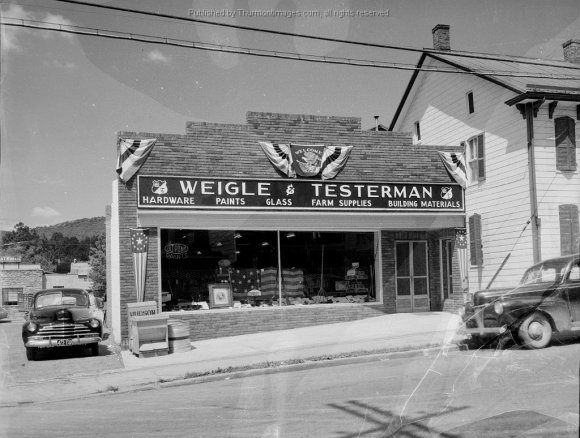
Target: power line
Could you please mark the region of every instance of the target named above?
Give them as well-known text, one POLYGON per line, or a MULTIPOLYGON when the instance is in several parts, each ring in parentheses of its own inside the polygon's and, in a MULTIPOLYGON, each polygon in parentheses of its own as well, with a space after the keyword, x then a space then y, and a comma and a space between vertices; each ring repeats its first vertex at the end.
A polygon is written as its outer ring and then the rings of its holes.
POLYGON ((566 80, 580 80, 580 76, 575 76, 552 74, 524 73, 509 71, 477 69, 469 71, 451 68, 435 67, 422 67, 418 68, 414 65, 401 63, 390 63, 379 61, 299 54, 290 52, 281 52, 191 41, 158 36, 115 31, 111 30, 78 26, 34 20, 29 20, 18 18, 4 17, 7 19, 20 21, 17 24, 0 20, 0 25, 19 27, 58 32, 112 39, 134 41, 152 44, 158 44, 185 48, 271 58, 329 64, 402 70, 460 74, 483 75, 491 75, 499 77, 511 77, 566 80), (43 26, 34 23, 44 24, 43 26))
MULTIPOLYGON (((100 4, 96 4, 75 0, 55 0, 55 1, 78 5, 119 11, 128 13, 145 15, 193 23, 198 23, 247 31, 266 33, 281 36, 286 36, 353 45, 368 47, 406 51, 424 53, 443 54, 452 56, 474 58, 499 61, 522 64, 554 67, 554 64, 531 58, 518 57, 517 60, 490 54, 486 54, 464 51, 439 50, 433 49, 412 47, 353 41, 334 38, 303 34, 245 26, 234 24, 214 22, 196 18, 186 17, 121 7, 100 4)), ((560 67, 578 70, 580 70, 580 66, 568 65, 560 67)))

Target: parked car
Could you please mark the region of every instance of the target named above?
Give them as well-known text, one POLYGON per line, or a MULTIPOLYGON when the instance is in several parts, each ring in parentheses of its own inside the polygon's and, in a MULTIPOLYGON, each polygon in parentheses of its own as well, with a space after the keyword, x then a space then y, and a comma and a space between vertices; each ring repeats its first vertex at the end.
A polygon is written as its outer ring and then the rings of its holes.
POLYGON ((0 319, 4 319, 8 317, 8 311, 5 309, 1 307, 0 308, 0 319))
POLYGON ((474 294, 473 302, 466 304, 464 318, 467 333, 477 340, 509 333, 528 348, 543 348, 550 344, 554 332, 569 333, 576 332, 580 335, 580 253, 546 260, 532 266, 526 270, 518 286, 512 289, 491 291, 479 291, 474 294))
POLYGON ((26 349, 27 359, 35 360, 38 349, 55 348, 75 346, 88 346, 91 350, 92 355, 98 355, 99 349, 99 344, 102 340, 103 330, 103 320, 98 318, 97 303, 86 290, 80 289, 64 288, 66 289, 48 289, 37 291, 33 296, 32 307, 22 328, 22 338, 26 349))

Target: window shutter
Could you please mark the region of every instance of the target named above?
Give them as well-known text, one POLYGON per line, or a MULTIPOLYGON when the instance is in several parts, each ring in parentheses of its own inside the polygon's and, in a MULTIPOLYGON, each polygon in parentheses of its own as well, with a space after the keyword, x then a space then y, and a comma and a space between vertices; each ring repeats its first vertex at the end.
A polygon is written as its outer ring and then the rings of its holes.
POLYGON ((469 226, 470 248, 470 259, 471 265, 475 265, 479 266, 483 264, 482 237, 481 216, 477 213, 469 217, 469 226))
POLYGON ((485 179, 485 155, 484 140, 484 136, 485 135, 481 134, 478 137, 478 180, 481 180, 480 181, 485 179))
POLYGON ((570 117, 567 116, 563 117, 555 118, 555 131, 556 153, 556 166, 558 170, 568 171, 572 171, 576 170, 576 151, 575 128, 575 121, 570 117))
POLYGON ((561 255, 572 254, 580 250, 580 231, 578 206, 573 204, 566 204, 562 205, 559 205, 560 239, 561 243, 561 255))

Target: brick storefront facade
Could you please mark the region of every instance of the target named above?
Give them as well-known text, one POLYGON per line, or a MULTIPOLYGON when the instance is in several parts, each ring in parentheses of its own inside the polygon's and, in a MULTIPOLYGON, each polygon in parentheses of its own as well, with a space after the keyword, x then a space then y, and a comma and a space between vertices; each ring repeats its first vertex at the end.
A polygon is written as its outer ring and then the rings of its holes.
MULTIPOLYGON (((120 132, 117 137, 136 139, 153 138, 158 139, 151 153, 137 175, 162 175, 166 177, 286 179, 267 159, 258 142, 318 144, 353 147, 349 160, 333 182, 377 182, 455 184, 438 156, 437 151, 457 152, 460 148, 413 145, 410 134, 379 131, 362 131, 360 118, 248 112, 246 125, 194 122, 187 123, 185 135, 138 132, 120 132)), ((374 214, 369 223, 380 238, 382 278, 377 280, 382 299, 374 303, 333 305, 289 306, 273 308, 258 308, 241 311, 233 309, 171 313, 169 317, 190 320, 192 340, 366 318, 382 313, 396 313, 395 264, 395 241, 419 239, 428 243, 430 310, 442 310, 439 239, 449 236, 452 229, 464 226, 463 214, 442 212, 414 213, 407 216, 399 212, 374 214)), ((197 228, 194 214, 168 209, 149 216, 137 206, 137 177, 125 183, 119 181, 114 184, 113 202, 107 227, 114 251, 108 256, 110 268, 113 263, 111 282, 116 291, 108 290, 108 300, 116 300, 111 309, 119 315, 112 317, 115 335, 125 339, 128 331, 126 305, 135 301, 135 281, 129 229, 141 226, 149 227, 149 244, 145 290, 145 300, 161 301, 160 270, 160 230, 164 228, 197 228)), ((350 223, 354 230, 360 225, 359 215, 336 212, 318 216, 314 213, 308 217, 289 214, 291 221, 301 217, 323 232, 326 226, 346 227, 350 223)), ((266 212, 248 214, 248 223, 256 227, 265 222, 266 212)), ((270 229, 276 229, 275 221, 270 229)))

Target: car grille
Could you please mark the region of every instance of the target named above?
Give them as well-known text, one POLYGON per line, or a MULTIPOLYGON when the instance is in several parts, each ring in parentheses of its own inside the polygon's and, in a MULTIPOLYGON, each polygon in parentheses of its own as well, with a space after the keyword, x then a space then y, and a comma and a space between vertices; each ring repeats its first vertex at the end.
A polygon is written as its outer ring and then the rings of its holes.
POLYGON ((41 327, 35 335, 47 338, 58 339, 60 338, 65 339, 73 337, 79 337, 94 336, 96 332, 93 332, 86 326, 82 324, 68 323, 53 323, 41 327))

